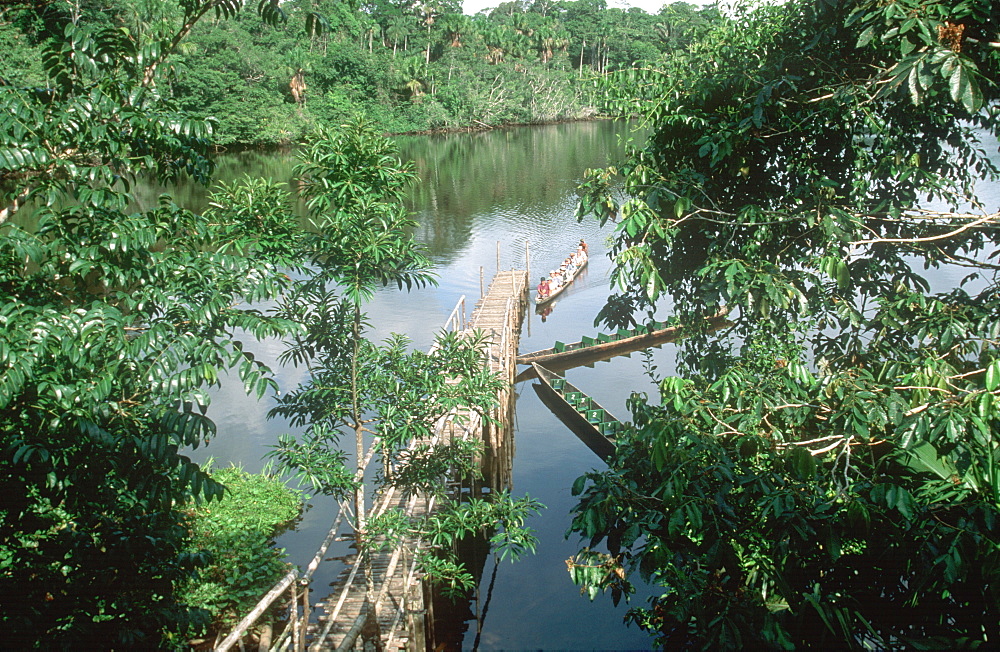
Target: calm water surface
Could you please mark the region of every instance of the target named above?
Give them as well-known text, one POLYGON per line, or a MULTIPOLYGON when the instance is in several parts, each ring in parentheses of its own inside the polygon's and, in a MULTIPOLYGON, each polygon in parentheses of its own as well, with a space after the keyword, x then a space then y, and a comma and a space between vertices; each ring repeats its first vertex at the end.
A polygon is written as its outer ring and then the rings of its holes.
MULTIPOLYGON (((575 221, 576 187, 586 169, 616 163, 624 150, 620 141, 633 135, 626 123, 591 122, 481 133, 399 138, 403 157, 415 161, 420 179, 409 206, 420 224, 415 237, 428 246, 440 286, 407 293, 388 290, 379 293, 368 309, 376 340, 395 332, 407 334, 417 348, 426 349, 460 297, 465 296, 470 310, 480 295, 480 277, 487 284, 497 268, 498 244, 501 269, 523 269, 528 248, 533 279, 557 266, 582 237, 590 244, 591 258, 587 269, 557 301, 545 321, 532 312, 522 327, 521 352, 550 347, 555 340, 574 341, 594 332, 593 320, 609 293, 606 248, 611 231, 590 220, 575 221)), ((466 629, 462 646, 471 650, 478 633, 480 649, 640 649, 649 647, 648 636, 623 624, 624 607, 614 608, 607 597, 590 603, 570 580, 564 561, 578 550, 578 540, 565 538, 574 501, 569 490, 577 477, 604 464, 539 401, 529 382, 517 386, 513 495, 530 495, 548 507, 530 522, 540 541, 537 552, 514 564, 505 561, 497 570, 489 605, 478 632, 476 621, 456 624, 466 629)), ((198 454, 199 461, 211 456, 221 463, 233 462, 255 472, 263 466, 262 456, 280 433, 292 431, 285 422, 265 418, 273 402, 247 400, 238 383, 227 383, 215 394, 210 411, 220 430, 217 438, 198 454)), ((629 417, 624 405, 630 391, 652 391, 639 356, 567 371, 568 378, 621 418, 629 417)), ((333 520, 332 505, 315 499, 297 529, 277 541, 300 566, 308 562, 333 520)), ((220 178, 262 174, 284 181, 290 179, 291 154, 245 153, 220 160, 220 178)), ((303 369, 280 368, 277 379, 284 391, 305 379, 303 369)), ((261 342, 254 353, 276 367, 281 343, 261 342)), ((322 598, 322 582, 331 582, 338 568, 332 563, 314 585, 314 599, 322 598)), ((480 593, 485 602, 495 562, 486 561, 480 593)), ((670 371, 670 346, 654 354, 661 372, 670 371)), ((194 189, 188 202, 201 202, 194 189)), ((344 547, 327 556, 347 554, 344 547)))

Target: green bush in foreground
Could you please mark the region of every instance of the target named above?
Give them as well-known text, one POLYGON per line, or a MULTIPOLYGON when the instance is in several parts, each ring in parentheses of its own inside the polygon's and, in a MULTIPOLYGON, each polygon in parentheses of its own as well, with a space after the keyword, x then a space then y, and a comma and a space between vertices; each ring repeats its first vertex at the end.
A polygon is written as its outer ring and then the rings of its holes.
POLYGON ((198 577, 187 581, 178 587, 177 598, 181 603, 206 610, 210 614, 213 627, 227 627, 237 622, 289 569, 284 550, 273 547, 273 538, 301 513, 302 494, 286 486, 284 482, 266 469, 261 474, 252 474, 235 467, 212 470, 206 466, 213 478, 225 486, 226 492, 221 500, 202 504, 188 510, 192 552, 205 551, 211 554, 211 561, 198 573, 198 577))

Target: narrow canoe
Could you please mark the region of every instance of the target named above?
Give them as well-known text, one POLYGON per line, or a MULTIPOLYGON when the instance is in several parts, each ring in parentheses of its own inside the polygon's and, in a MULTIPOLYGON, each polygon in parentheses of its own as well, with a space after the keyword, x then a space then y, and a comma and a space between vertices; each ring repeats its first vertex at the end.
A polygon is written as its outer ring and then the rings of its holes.
POLYGON ((612 456, 616 448, 615 437, 625 426, 591 398, 569 383, 560 375, 537 364, 532 364, 541 383, 532 386, 549 409, 596 454, 606 461, 612 456))
POLYGON ((563 283, 550 292, 548 296, 543 298, 536 294, 535 299, 536 305, 542 305, 551 301, 560 294, 574 281, 576 277, 587 265, 590 258, 586 258, 576 269, 572 277, 567 281, 563 283))
MULTIPOLYGON (((615 356, 675 341, 683 335, 681 326, 668 326, 663 322, 658 322, 654 325, 630 330, 619 330, 617 334, 610 335, 600 334, 594 338, 586 337, 578 342, 567 344, 557 342, 555 347, 517 356, 516 363, 528 365, 535 363, 546 365, 549 369, 558 371, 611 358, 615 356)), ((726 310, 706 318, 710 332, 732 324, 725 318, 726 310)))

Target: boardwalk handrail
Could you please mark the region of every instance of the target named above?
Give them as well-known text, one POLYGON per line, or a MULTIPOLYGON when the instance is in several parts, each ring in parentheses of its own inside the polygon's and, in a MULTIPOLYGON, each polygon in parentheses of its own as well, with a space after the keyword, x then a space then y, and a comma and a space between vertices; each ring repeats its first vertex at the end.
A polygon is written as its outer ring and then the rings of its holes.
POLYGON ((344 507, 341 503, 341 507, 333 524, 304 573, 300 577, 297 569, 292 569, 280 580, 237 625, 231 633, 220 643, 214 648, 218 652, 226 652, 252 627, 258 618, 277 600, 292 583, 297 580, 307 587, 313 575, 322 561, 329 547, 332 543, 343 519, 344 507))
POLYGON ((240 622, 232 632, 220 643, 215 647, 216 651, 223 652, 230 649, 271 605, 298 578, 298 571, 294 569, 288 572, 258 603, 240 622))
POLYGON ((465 330, 465 295, 462 295, 458 300, 450 315, 445 321, 443 329, 447 331, 461 331, 465 330))
MULTIPOLYGON (((371 610, 364 610, 356 616, 352 625, 339 642, 337 650, 346 650, 354 645, 371 611, 378 613, 381 605, 387 594, 403 552, 407 549, 418 550, 423 541, 419 539, 403 542, 393 550, 371 610)), ((406 593, 395 601, 396 609, 385 631, 387 638, 384 642, 388 648, 396 638, 400 623, 410 606, 410 583, 417 575, 415 554, 405 574, 406 593)), ((479 430, 480 414, 470 410, 469 420, 460 425, 455 423, 457 411, 453 410, 441 418, 435 428, 435 434, 431 440, 432 446, 443 436, 445 428, 450 428, 451 438, 455 438, 455 426, 459 425, 462 439, 466 439, 479 430)), ((353 585, 359 563, 355 563, 350 576, 344 584, 334 612, 329 614, 322 634, 315 638, 311 650, 318 650, 324 645, 343 604, 353 585)), ((511 324, 511 309, 514 302, 509 296, 505 304, 500 350, 495 352, 496 343, 490 340, 487 344, 487 362, 494 371, 505 370, 513 364, 505 365, 495 353, 500 353, 507 341, 506 330, 511 324)), ((462 332, 475 328, 479 310, 478 306, 471 323, 462 332)), ((404 509, 411 515, 417 498, 412 498, 404 509)), ((428 510, 433 509, 433 496, 426 505, 428 510)), ((390 497, 386 496, 381 505, 388 505, 390 497)), ((516 289, 517 284, 512 278, 512 289, 516 289)), ((509 389, 498 397, 502 400, 509 389)), ((389 488, 387 494, 392 495, 393 489, 389 488)), ((451 317, 448 322, 454 323, 451 317)))
MULTIPOLYGON (((395 570, 404 551, 409 548, 418 550, 423 541, 421 537, 415 541, 403 542, 394 548, 381 585, 375 599, 374 610, 378 610, 387 595, 395 570)), ((367 612, 363 612, 356 617, 355 622, 338 646, 337 650, 345 650, 352 649, 357 637, 360 633, 368 616, 367 612)), ((445 426, 455 426, 454 419, 458 410, 452 410, 438 421, 437 433, 430 442, 435 445, 440 442, 445 426)), ((335 620, 336 612, 327 619, 327 625, 310 650, 320 650, 322 642, 329 633, 335 620)), ((395 489, 390 487, 380 504, 380 512, 384 512, 392 500, 395 489)), ((406 606, 405 601, 398 601, 394 625, 399 623, 401 614, 405 612, 406 606)), ((407 501, 406 514, 412 515, 419 497, 415 495, 407 501)), ((344 588, 338 603, 338 608, 349 592, 353 582, 350 580, 344 583, 344 588)), ((462 433, 461 438, 466 440, 474 429, 467 424, 461 428, 462 433)), ((432 511, 435 503, 435 498, 432 494, 428 502, 428 511, 432 511)), ((412 577, 415 571, 415 557, 407 576, 412 577)), ((389 632, 389 641, 396 636, 394 626, 389 632)), ((356 564, 352 572, 352 579, 356 568, 361 564, 356 564)))

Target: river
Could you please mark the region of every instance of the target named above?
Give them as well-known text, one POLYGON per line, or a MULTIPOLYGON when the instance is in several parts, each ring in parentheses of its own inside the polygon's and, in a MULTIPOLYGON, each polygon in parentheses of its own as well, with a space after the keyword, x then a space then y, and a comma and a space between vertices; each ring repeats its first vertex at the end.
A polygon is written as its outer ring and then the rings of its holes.
MULTIPOLYGON (((465 296, 470 310, 480 295, 481 272, 486 285, 497 268, 498 246, 501 269, 524 268, 527 245, 533 279, 559 264, 583 237, 590 244, 590 264, 544 318, 531 311, 522 328, 521 352, 550 347, 555 340, 570 342, 595 332, 594 319, 609 293, 607 243, 612 231, 593 220, 575 221, 576 187, 586 168, 605 166, 621 159, 623 139, 633 136, 630 124, 619 122, 586 122, 475 133, 398 138, 402 156, 415 162, 420 179, 411 196, 410 207, 420 225, 414 236, 429 248, 439 286, 410 292, 385 289, 367 307, 375 331, 368 335, 379 341, 393 332, 406 334, 417 348, 426 349, 460 297, 465 296)), ((463 647, 471 650, 478 634, 480 649, 638 649, 650 647, 646 634, 623 624, 624 605, 615 608, 606 596, 591 603, 570 580, 564 561, 579 549, 577 538, 566 539, 574 500, 569 490, 577 477, 604 464, 542 404, 528 382, 516 386, 515 448, 512 482, 514 496, 529 494, 547 507, 529 523, 539 538, 537 553, 498 567, 485 618, 451 624, 464 632, 463 647)), ((286 423, 265 418, 272 400, 255 401, 244 396, 239 382, 226 382, 214 395, 209 414, 218 424, 218 437, 194 455, 200 462, 211 456, 220 464, 234 463, 254 472, 263 466, 262 456, 281 433, 292 431, 286 423)), ((567 377, 617 416, 628 419, 625 402, 631 391, 653 391, 654 386, 644 373, 641 355, 568 371, 567 377)), ((303 565, 310 559, 333 519, 330 503, 314 499, 296 529, 278 538, 293 562, 303 565)), ((288 153, 248 152, 220 157, 218 178, 229 180, 244 174, 263 175, 287 182, 295 159, 288 153)), ((256 346, 257 357, 277 368, 277 380, 283 391, 303 380, 303 370, 277 365, 281 342, 265 341, 256 346)), ((653 354, 660 373, 670 372, 670 344, 653 354)), ((196 206, 201 200, 198 189, 172 189, 181 201, 196 206)), ((493 572, 493 559, 486 561, 480 593, 484 604, 493 572)), ((314 587, 332 580, 336 564, 330 564, 314 587)), ((331 551, 328 556, 347 554, 347 548, 331 551)), ((312 599, 323 598, 318 587, 312 599)))

